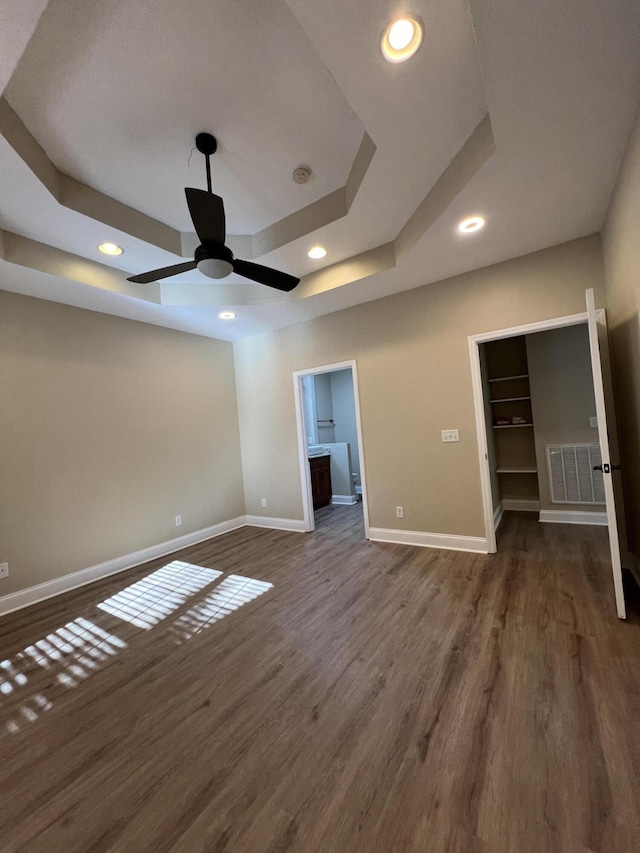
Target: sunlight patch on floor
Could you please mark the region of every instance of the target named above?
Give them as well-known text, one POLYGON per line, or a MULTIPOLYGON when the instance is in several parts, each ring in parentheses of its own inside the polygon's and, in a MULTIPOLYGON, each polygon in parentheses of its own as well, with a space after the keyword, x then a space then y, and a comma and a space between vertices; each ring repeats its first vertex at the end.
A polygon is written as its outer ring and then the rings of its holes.
POLYGON ((223 572, 190 564, 183 561, 175 560, 107 599, 97 605, 102 610, 122 620, 141 628, 149 629, 167 617, 197 592, 220 577, 223 572))
POLYGON ((66 688, 72 688, 102 666, 110 658, 117 654, 128 645, 118 637, 105 631, 84 617, 79 617, 27 647, 12 658, 0 661, 0 701, 4 696, 14 704, 18 698, 17 715, 7 721, 7 730, 16 734, 24 723, 34 722, 40 714, 52 707, 52 703, 39 689, 42 685, 42 669, 51 673, 50 683, 56 683, 66 688))
POLYGON ((244 604, 258 597, 272 588, 274 584, 237 575, 229 575, 210 593, 203 600, 192 607, 183 616, 179 617, 171 628, 171 632, 181 641, 187 640, 207 627, 232 612, 238 609, 244 604))
MULTIPOLYGON (((84 617, 79 617, 33 643, 14 656, 0 662, 0 704, 8 732, 16 735, 26 724, 35 722, 42 713, 53 707, 57 688, 73 689, 127 647, 128 643, 84 617)), ((175 560, 96 605, 101 612, 95 615, 102 620, 114 617, 139 628, 149 630, 187 603, 182 614, 176 614, 169 630, 170 635, 180 643, 194 636, 205 628, 271 589, 274 584, 238 575, 229 575, 210 591, 201 593, 196 602, 189 602, 190 598, 218 580, 224 572, 175 560)))

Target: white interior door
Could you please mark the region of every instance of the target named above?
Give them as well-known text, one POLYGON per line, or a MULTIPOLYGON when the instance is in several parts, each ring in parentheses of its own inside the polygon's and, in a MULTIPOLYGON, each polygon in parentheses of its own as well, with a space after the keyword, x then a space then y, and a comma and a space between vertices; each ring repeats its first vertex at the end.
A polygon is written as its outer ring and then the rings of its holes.
POLYGON ((624 519, 621 491, 619 487, 619 474, 615 474, 616 484, 614 488, 614 470, 618 471, 619 465, 617 439, 608 348, 606 317, 604 310, 596 311, 593 288, 586 292, 589 339, 596 409, 603 475, 615 597, 618 617, 622 619, 626 619, 626 612, 622 579, 621 545, 626 553, 625 531, 624 524, 619 524, 616 512, 616 502, 619 515, 624 519), (612 464, 612 452, 615 457, 612 464))

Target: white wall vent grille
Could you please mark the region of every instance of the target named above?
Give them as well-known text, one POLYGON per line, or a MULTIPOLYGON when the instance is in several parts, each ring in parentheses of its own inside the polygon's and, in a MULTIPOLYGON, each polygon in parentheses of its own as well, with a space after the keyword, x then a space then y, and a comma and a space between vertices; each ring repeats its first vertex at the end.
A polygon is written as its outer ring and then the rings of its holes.
POLYGON ((552 503, 591 504, 605 504, 603 477, 602 471, 593 471, 593 466, 602 464, 599 444, 546 445, 550 499, 552 503))

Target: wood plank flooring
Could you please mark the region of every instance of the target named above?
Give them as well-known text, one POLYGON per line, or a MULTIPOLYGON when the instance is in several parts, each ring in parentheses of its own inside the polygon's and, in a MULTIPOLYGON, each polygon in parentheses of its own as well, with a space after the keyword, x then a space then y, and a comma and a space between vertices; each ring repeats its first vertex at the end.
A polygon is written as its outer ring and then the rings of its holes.
POLYGON ((246 528, 0 619, 0 847, 2 851, 158 853, 277 853, 629 853, 640 850, 640 620, 637 604, 624 624, 615 615, 605 529, 540 523, 527 514, 505 514, 498 555, 487 556, 365 542, 360 507, 329 507, 317 513, 317 532, 302 534, 246 528), (158 596, 163 576, 153 573, 174 559, 223 573, 217 578, 182 567, 185 582, 158 596), (274 586, 245 585, 235 575, 274 586))

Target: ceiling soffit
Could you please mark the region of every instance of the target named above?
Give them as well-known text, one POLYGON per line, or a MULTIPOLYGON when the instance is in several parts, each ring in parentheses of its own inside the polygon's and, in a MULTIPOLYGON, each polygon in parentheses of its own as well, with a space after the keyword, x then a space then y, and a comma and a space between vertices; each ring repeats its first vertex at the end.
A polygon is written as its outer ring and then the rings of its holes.
POLYGON ((1 95, 12 76, 26 47, 33 35, 40 19, 48 3, 48 0, 30 0, 26 2, 13 0, 14 2, 5 2, 0 5, 0 95, 1 95))
MULTIPOLYGON (((375 211, 377 220, 384 221, 387 240, 307 275, 294 293, 284 298, 298 300, 319 294, 396 266, 414 247, 496 150, 485 100, 466 2, 455 0, 451 3, 434 2, 431 25, 437 26, 435 11, 453 21, 451 32, 430 49, 435 56, 422 86, 424 101, 408 98, 400 106, 396 102, 397 86, 388 83, 386 62, 379 68, 379 59, 356 75, 321 48, 318 52, 323 62, 338 72, 339 84, 355 113, 366 115, 366 127, 345 185, 253 234, 228 235, 228 244, 236 255, 249 259, 260 258, 342 219, 349 235, 355 206, 375 211), (446 127, 446 117, 451 111, 451 97, 459 90, 460 98, 456 103, 458 115, 446 127), (365 94, 375 88, 381 75, 386 89, 371 101, 365 94), (435 69, 449 74, 449 88, 440 80, 433 82, 435 69), (379 136, 385 144, 380 152, 373 140, 379 136), (397 181, 403 184, 402 193, 391 190, 397 181), (407 218, 406 203, 414 205, 407 218), (465 67, 456 79, 458 64, 465 67), (397 131, 405 121, 406 133, 397 131)), ((0 98, 0 134, 61 206, 179 257, 192 257, 198 242, 196 234, 181 231, 65 173, 44 153, 51 148, 47 139, 36 140, 6 98, 0 98)), ((7 241, 6 260, 61 275, 68 264, 71 279, 81 282, 86 259, 63 252, 58 255, 42 251, 42 243, 13 235, 7 241)), ((175 281, 159 286, 160 299, 174 305, 181 302, 177 288, 184 288, 184 303, 188 304, 187 287, 205 304, 219 304, 216 293, 207 297, 201 286, 175 281)), ((369 8, 368 29, 377 29, 388 13, 384 2, 369 8)), ((289 3, 303 28, 313 30, 303 3, 289 3)), ((95 266, 114 272, 113 267, 86 260, 86 283, 96 285, 95 266)), ((340 38, 357 25, 357 15, 350 14, 340 38)), ((148 299, 146 292, 129 293, 148 299)))
MULTIPOLYGON (((494 153, 496 147, 488 113, 480 122, 411 216, 400 228, 392 241, 307 275, 289 298, 301 299, 327 291, 395 267, 411 250, 494 153)), ((191 257, 198 243, 196 235, 184 234, 65 175, 58 170, 4 98, 0 98, 0 133, 61 205, 182 257, 191 257)), ((326 224, 329 210, 339 212, 333 219, 346 216, 376 149, 366 134, 346 185, 339 191, 286 218, 255 235, 229 235, 228 243, 234 252, 252 258, 260 256, 326 224), (254 250, 254 241, 262 250, 254 250), (324 217, 320 225, 313 224, 324 217)), ((50 252, 43 251, 46 245, 6 231, 4 260, 59 275, 94 286, 100 286, 143 299, 149 299, 149 293, 138 285, 122 288, 127 276, 109 266, 49 247, 50 252), (105 271, 103 276, 96 275, 97 267, 105 271)), ((199 285, 192 285, 202 304, 224 304, 219 292, 208 293, 199 285)), ((167 295, 167 304, 181 304, 171 284, 159 285, 159 292, 167 295)), ((261 300, 245 296, 240 302, 261 300)), ((177 287, 184 289, 190 286, 180 283, 177 287)))
POLYGON ((127 281, 126 274, 119 270, 98 262, 90 260, 11 232, 0 229, 0 258, 10 263, 55 275, 90 286, 155 303, 161 304, 161 291, 158 283, 153 283, 142 288, 127 281))
POLYGON ((62 172, 183 232, 192 229, 186 205, 180 203, 184 186, 203 186, 204 170, 197 152, 189 156, 197 131, 211 131, 220 144, 211 167, 216 192, 228 201, 227 220, 231 234, 252 234, 344 186, 363 135, 363 126, 284 0, 101 0, 100 4, 73 0, 51 0, 4 94, 62 172), (310 182, 300 186, 291 179, 292 169, 303 163, 314 171, 310 182))
MULTIPOLYGON (((44 149, 31 133, 5 98, 0 97, 0 133, 56 200, 60 204, 74 211, 181 257, 192 257, 199 242, 196 233, 179 231, 61 172, 47 155, 44 149)), ((377 148, 369 136, 365 132, 344 186, 253 235, 228 235, 228 244, 235 253, 249 259, 257 258, 347 215, 377 148)))

